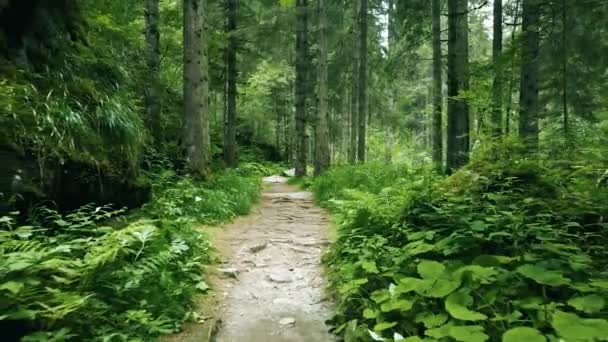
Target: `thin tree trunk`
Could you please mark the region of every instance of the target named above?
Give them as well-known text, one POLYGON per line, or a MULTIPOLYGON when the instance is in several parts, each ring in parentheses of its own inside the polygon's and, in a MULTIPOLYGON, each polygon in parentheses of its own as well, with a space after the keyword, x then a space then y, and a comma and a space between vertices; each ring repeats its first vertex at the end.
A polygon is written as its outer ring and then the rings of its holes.
POLYGON ((432 117, 433 137, 432 141, 433 147, 433 161, 437 170, 443 169, 443 146, 442 100, 442 60, 441 37, 441 13, 440 0, 432 0, 432 27, 433 67, 433 119, 432 117))
POLYGON ((145 19, 145 26, 146 54, 147 74, 148 80, 145 95, 146 122, 152 136, 154 145, 157 149, 161 148, 162 142, 161 112, 162 108, 161 99, 162 88, 160 80, 160 43, 159 14, 159 0, 146 0, 144 13, 145 19))
POLYGON ((316 155, 314 167, 314 175, 319 176, 329 168, 330 161, 329 148, 329 132, 327 119, 328 113, 328 76, 327 53, 327 20, 325 0, 318 0, 319 37, 318 73, 318 101, 316 129, 316 155))
POLYGON ((511 38, 510 38, 513 54, 511 57, 511 63, 509 71, 510 78, 509 82, 508 93, 508 98, 506 111, 505 126, 505 135, 509 136, 511 132, 511 117, 513 90, 515 81, 514 80, 514 75, 516 56, 516 52, 515 45, 516 39, 517 23, 519 19, 520 0, 516 0, 515 6, 515 10, 514 21, 515 25, 511 33, 511 38))
MULTIPOLYGON (((388 111, 385 117, 384 123, 385 127, 385 164, 392 164, 393 137, 392 122, 396 111, 395 105, 396 99, 396 86, 392 81, 389 86, 388 107, 388 111)), ((387 27, 388 35, 388 48, 389 64, 394 65, 395 53, 394 53, 396 38, 395 19, 394 4, 394 0, 388 0, 388 23, 387 27)))
POLYGON ((224 145, 223 154, 226 165, 230 167, 235 167, 239 164, 236 155, 236 120, 237 74, 236 66, 237 62, 237 38, 235 35, 237 26, 236 19, 238 0, 224 0, 225 20, 225 33, 227 37, 227 44, 225 48, 225 86, 226 102, 224 130, 224 145))
POLYGON ((562 26, 563 24, 562 33, 562 97, 563 123, 564 137, 567 143, 568 143, 570 139, 569 134, 569 124, 568 101, 568 95, 567 91, 568 85, 568 77, 567 79, 568 69, 567 65, 568 59, 568 55, 567 32, 568 27, 567 14, 567 0, 562 0, 562 26))
POLYGON ((358 22, 359 18, 358 13, 358 5, 357 1, 353 1, 352 37, 353 41, 352 54, 352 65, 351 84, 352 88, 351 92, 350 121, 350 134, 349 157, 349 163, 352 165, 356 163, 357 152, 358 124, 358 109, 359 83, 359 45, 358 22))
POLYGON ((538 147, 539 123, 539 67, 538 63, 539 51, 539 34, 540 6, 538 0, 523 0, 522 29, 522 59, 520 83, 520 104, 519 127, 519 135, 530 151, 535 151, 538 147))
POLYGON ((494 138, 500 137, 502 133, 502 96, 503 86, 502 49, 503 30, 502 27, 503 17, 502 0, 494 0, 494 12, 493 35, 493 52, 494 80, 494 84, 492 90, 492 109, 491 132, 494 138))
POLYGON ((308 85, 307 81, 308 65, 308 45, 307 0, 297 0, 297 25, 296 48, 296 79, 295 90, 296 108, 295 119, 296 141, 295 148, 296 152, 295 169, 295 177, 302 177, 306 175, 307 151, 306 126, 306 108, 308 85))
POLYGON ((367 98, 367 33, 368 29, 367 24, 367 16, 368 0, 360 0, 359 19, 359 47, 360 51, 359 70, 359 87, 358 106, 359 110, 358 141, 357 158, 360 163, 365 163, 366 139, 366 124, 368 107, 367 98))
POLYGON ((468 162, 469 156, 469 133, 470 127, 469 106, 466 100, 458 97, 469 88, 468 73, 468 7, 467 0, 448 0, 448 29, 449 33, 448 44, 448 126, 447 167, 447 171, 451 172, 463 166, 468 162))
POLYGON ((205 29, 205 0, 184 0, 184 23, 183 27, 184 39, 184 142, 186 153, 188 170, 197 177, 205 177, 209 158, 209 103, 207 58, 206 49, 207 43, 205 29))

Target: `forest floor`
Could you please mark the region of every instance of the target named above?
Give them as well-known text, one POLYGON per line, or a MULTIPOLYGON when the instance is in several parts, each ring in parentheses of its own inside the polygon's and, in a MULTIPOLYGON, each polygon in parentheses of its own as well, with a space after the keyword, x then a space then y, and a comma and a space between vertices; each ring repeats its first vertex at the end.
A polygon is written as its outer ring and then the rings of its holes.
POLYGON ((330 224, 326 213, 314 205, 312 193, 298 191, 296 187, 286 184, 286 178, 274 176, 264 179, 265 186, 261 202, 249 215, 238 219, 234 222, 212 232, 212 240, 221 262, 209 280, 214 292, 203 298, 200 304, 206 319, 205 323, 189 325, 181 334, 170 337, 166 341, 215 341, 219 342, 250 341, 279 342, 329 341, 333 340, 324 322, 329 316, 329 301, 324 291, 325 287, 321 257, 325 248, 329 245, 330 224))

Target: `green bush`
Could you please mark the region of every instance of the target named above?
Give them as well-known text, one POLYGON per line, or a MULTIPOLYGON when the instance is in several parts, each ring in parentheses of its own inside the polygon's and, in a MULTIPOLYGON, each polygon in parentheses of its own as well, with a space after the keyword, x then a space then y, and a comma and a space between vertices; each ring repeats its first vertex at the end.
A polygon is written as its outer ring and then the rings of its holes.
POLYGON ((153 183, 153 200, 144 206, 144 212, 164 220, 172 220, 178 222, 195 222, 205 224, 214 224, 221 223, 247 213, 251 207, 257 200, 261 186, 260 178, 254 173, 252 175, 241 170, 228 170, 211 176, 209 180, 203 183, 198 182, 188 177, 179 177, 172 171, 164 171, 150 176, 153 183))
POLYGON ((218 173, 204 183, 177 176, 172 170, 148 174, 154 185, 153 200, 132 216, 122 216, 123 210, 112 210, 108 207, 87 206, 66 215, 47 209, 40 209, 27 226, 20 225, 10 216, 0 217, 0 323, 7 322, 15 331, 15 338, 19 338, 18 329, 28 332, 22 341, 54 341, 77 340, 108 341, 149 341, 160 335, 177 331, 183 322, 197 318, 193 301, 195 294, 209 289, 201 274, 201 269, 209 260, 209 243, 203 232, 195 228, 197 224, 216 224, 247 213, 258 197, 261 185, 258 173, 246 169, 218 173))
POLYGON ((200 273, 201 267, 208 257, 208 244, 204 236, 189 225, 162 221, 139 220, 110 227, 101 223, 121 212, 101 207, 87 207, 65 216, 46 209, 32 225, 16 227, 11 217, 3 217, 0 232, 0 320, 11 324, 12 328, 22 327, 31 333, 21 339, 25 341, 103 340, 107 341, 148 340, 152 337, 176 331, 181 323, 194 315, 193 298, 195 293, 208 289, 200 273))
POLYGON ((603 252, 607 236, 602 218, 606 211, 606 202, 598 202, 598 195, 591 180, 584 184, 568 170, 550 172, 539 162, 520 159, 508 159, 496 164, 482 158, 448 178, 440 178, 427 171, 394 171, 398 166, 358 166, 333 170, 317 181, 313 187, 319 200, 335 212, 339 223, 339 238, 326 256, 331 287, 337 298, 337 314, 330 320, 336 332, 351 341, 381 340, 432 341, 539 341, 563 339, 567 341, 604 341, 608 335, 608 312, 605 303, 608 293, 607 254, 603 252))

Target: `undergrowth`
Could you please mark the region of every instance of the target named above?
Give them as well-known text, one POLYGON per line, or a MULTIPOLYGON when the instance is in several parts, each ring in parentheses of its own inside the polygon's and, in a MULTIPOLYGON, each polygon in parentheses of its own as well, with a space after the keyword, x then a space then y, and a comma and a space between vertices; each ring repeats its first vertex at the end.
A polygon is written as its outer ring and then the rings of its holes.
POLYGON ((204 232, 196 227, 202 224, 216 224, 246 213, 256 200, 261 186, 259 178, 260 166, 245 165, 242 169, 215 174, 209 181, 202 183, 165 171, 149 175, 154 185, 154 199, 137 213, 125 216, 123 210, 114 210, 109 207, 86 206, 74 212, 63 214, 47 209, 39 209, 27 225, 19 225, 11 215, 0 217, 0 323, 4 340, 39 341, 150 341, 161 335, 177 331, 183 322, 200 319, 193 302, 195 295, 208 289, 201 273, 203 265, 209 261, 209 244, 204 232))
POLYGON ((561 168, 543 162, 504 156, 475 160, 469 166, 449 177, 439 177, 429 170, 413 170, 398 166, 369 165, 339 167, 314 182, 312 188, 320 203, 335 213, 339 226, 339 237, 326 256, 331 291, 336 295, 337 312, 330 322, 335 333, 344 336, 346 341, 460 341, 464 342, 503 341, 608 341, 608 271, 606 223, 608 192, 595 182, 603 171, 596 166, 561 168))

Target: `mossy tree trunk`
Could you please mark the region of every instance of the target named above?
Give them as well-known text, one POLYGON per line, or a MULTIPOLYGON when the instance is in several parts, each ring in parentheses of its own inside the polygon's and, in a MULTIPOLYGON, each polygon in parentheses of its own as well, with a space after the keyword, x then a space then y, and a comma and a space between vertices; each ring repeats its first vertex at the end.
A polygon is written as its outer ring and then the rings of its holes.
POLYGON ((236 167, 238 163, 236 155, 236 120, 237 74, 236 66, 237 62, 237 54, 236 19, 238 0, 224 0, 225 20, 225 33, 227 37, 227 44, 224 51, 225 65, 225 94, 226 98, 225 105, 224 139, 223 154, 226 165, 230 167, 236 167))
POLYGON ((326 0, 318 0, 318 26, 319 33, 318 66, 318 97, 317 120, 315 127, 316 139, 315 143, 316 149, 314 168, 314 176, 320 175, 329 168, 330 164, 329 143, 328 110, 328 75, 327 52, 327 17, 326 0))
POLYGON ((360 0, 359 15, 359 72, 358 79, 359 83, 358 88, 359 93, 358 98, 358 139, 357 158, 360 164, 365 162, 366 142, 366 125, 368 108, 367 97, 367 35, 368 29, 367 24, 368 0, 360 0))
POLYGON ((296 45, 296 66, 295 105, 296 109, 295 116, 295 133, 296 137, 295 148, 295 177, 302 177, 306 175, 307 151, 306 126, 306 110, 308 86, 307 78, 308 70, 308 9, 307 0, 297 0, 296 6, 297 14, 296 45))
POLYGON ((494 83, 492 89, 492 108, 491 133, 494 138, 499 138, 502 134, 502 104, 503 82, 502 51, 503 29, 503 13, 502 0, 494 0, 494 5, 493 12, 494 16, 493 29, 493 53, 494 83))
POLYGON ((443 137, 442 108, 443 95, 442 92, 442 60, 441 37, 441 11, 440 0, 432 0, 432 26, 433 70, 433 85, 432 94, 433 98, 432 131, 432 153, 433 161, 437 169, 441 170, 443 166, 443 137))
POLYGON ((349 163, 353 166, 356 162, 357 157, 358 119, 359 76, 359 47, 358 22, 359 18, 358 13, 358 5, 357 1, 353 1, 352 33, 352 55, 351 88, 350 119, 350 128, 349 163))
POLYGON ((161 104, 162 86, 160 80, 160 53, 159 0, 146 0, 144 12, 145 24, 146 57, 147 73, 147 81, 144 100, 145 102, 146 120, 148 128, 153 138, 153 142, 157 149, 161 147, 163 136, 161 122, 161 104))
POLYGON ((183 28, 184 42, 184 109, 183 130, 184 134, 183 141, 186 153, 187 165, 189 172, 198 177, 205 177, 208 168, 210 142, 209 131, 208 71, 207 62, 207 40, 205 32, 205 0, 183 0, 184 22, 183 28))
POLYGON ((468 102, 459 96, 469 88, 468 41, 468 0, 448 0, 448 95, 447 164, 447 171, 451 172, 465 165, 469 159, 469 137, 470 123, 468 102))
POLYGON ((539 46, 540 36, 539 32, 540 16, 540 5, 539 0, 523 0, 522 25, 522 32, 523 38, 521 42, 522 59, 520 81, 520 103, 519 126, 519 135, 530 151, 535 151, 538 147, 539 123, 539 66, 538 62, 539 56, 539 46))

